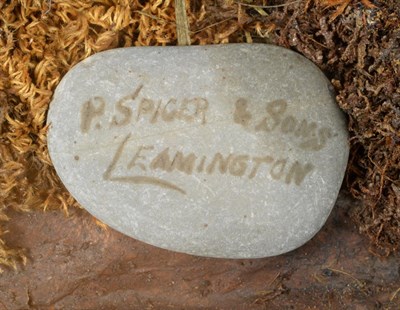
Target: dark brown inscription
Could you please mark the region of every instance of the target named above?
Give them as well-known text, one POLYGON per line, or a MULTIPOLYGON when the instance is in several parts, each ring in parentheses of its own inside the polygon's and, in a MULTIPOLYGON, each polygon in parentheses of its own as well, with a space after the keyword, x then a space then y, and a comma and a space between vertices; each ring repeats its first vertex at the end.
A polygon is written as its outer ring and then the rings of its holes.
POLYGON ((246 100, 247 99, 241 98, 236 101, 235 106, 234 118, 234 122, 241 125, 246 126, 248 125, 250 120, 252 119, 252 115, 249 113, 248 108, 248 104, 246 100))
POLYGON ((134 89, 132 93, 125 96, 113 103, 106 102, 104 98, 97 96, 92 98, 83 104, 81 111, 81 117, 80 128, 82 133, 87 133, 91 130, 96 129, 120 127, 128 126, 135 123, 146 122, 153 124, 160 122, 168 122, 181 121, 189 123, 195 123, 206 124, 207 120, 206 114, 209 107, 209 103, 205 98, 197 97, 179 99, 175 98, 171 98, 165 101, 151 98, 142 95, 144 85, 139 85, 134 89), (96 121, 95 125, 91 124, 96 121))
POLYGON ((199 164, 198 164, 197 168, 197 172, 200 173, 204 171, 205 163, 205 162, 207 158, 206 156, 202 156, 202 157, 199 164))
POLYGON ((145 160, 146 158, 142 153, 143 151, 150 150, 154 149, 154 146, 142 146, 144 145, 140 146, 132 159, 128 164, 128 169, 130 169, 136 166, 137 166, 143 170, 144 171, 148 170, 146 168, 146 166, 139 160, 145 160))
POLYGON ((138 96, 140 92, 143 87, 143 85, 139 85, 139 87, 131 94, 120 99, 115 105, 116 110, 118 111, 120 115, 118 116, 114 115, 112 118, 111 125, 114 126, 123 126, 129 124, 131 120, 132 116, 132 111, 128 104, 130 100, 131 101, 134 101, 138 96))
MULTIPOLYGON (((179 150, 173 150, 170 146, 160 150, 154 145, 138 145, 131 154, 127 154, 126 146, 132 134, 128 134, 119 145, 109 165, 103 175, 103 180, 139 184, 145 184, 157 186, 186 194, 186 191, 172 182, 149 175, 154 171, 161 170, 170 173, 180 173, 186 175, 200 174, 215 175, 223 175, 252 180, 262 176, 291 185, 300 186, 306 178, 315 168, 312 163, 302 163, 283 156, 278 158, 273 154, 256 154, 258 155, 217 152, 207 155, 179 150)), ((102 97, 96 96, 82 104, 80 118, 80 129, 83 134, 87 134, 94 130, 120 128, 145 122, 148 124, 182 122, 203 125, 207 123, 207 113, 209 113, 209 103, 205 98, 199 97, 171 98, 167 99, 151 98, 143 94, 144 85, 138 85, 131 93, 118 99, 113 103, 105 101, 102 97)), ((288 103, 284 99, 279 99, 266 103, 262 113, 254 113, 247 99, 239 98, 233 104, 233 113, 226 117, 233 117, 233 122, 245 130, 259 135, 260 133, 289 135, 298 142, 297 146, 301 149, 309 151, 318 151, 325 147, 333 135, 331 128, 318 126, 316 122, 301 119, 288 113, 288 103)), ((75 155, 76 160, 80 159, 75 155)))
POLYGON ((306 175, 311 172, 314 168, 313 164, 308 163, 304 165, 301 165, 297 160, 292 166, 289 171, 290 172, 286 175, 285 182, 288 184, 290 184, 294 178, 294 182, 296 185, 300 185, 303 181, 306 175))
POLYGON ((216 153, 213 158, 211 162, 207 168, 206 169, 206 170, 208 174, 212 174, 213 173, 216 166, 218 165, 219 169, 219 171, 221 174, 225 174, 228 168, 228 166, 232 156, 232 154, 230 154, 225 157, 220 153, 216 153))
MULTIPOLYGON (((86 133, 91 129, 91 127, 93 120, 97 119, 104 115, 106 103, 102 97, 93 97, 93 98, 89 100, 84 103, 81 109, 81 132, 86 133)), ((99 123, 96 123, 96 128, 100 129, 101 127, 99 123)))
POLYGON ((256 123, 255 130, 258 131, 268 131, 266 132, 272 131, 278 127, 281 121, 283 115, 287 108, 287 102, 284 100, 276 100, 267 104, 266 111, 268 116, 264 116, 261 121, 257 124, 256 123))
POLYGON ((249 175, 249 179, 251 179, 255 177, 258 171, 258 170, 263 163, 266 164, 272 163, 274 160, 275 159, 271 156, 267 156, 263 157, 255 157, 253 158, 254 164, 253 168, 250 173, 249 175))
POLYGON ((169 154, 169 148, 166 148, 152 160, 150 166, 152 170, 159 169, 164 170, 170 172, 176 169, 177 170, 183 172, 187 174, 192 174, 195 163, 197 157, 192 153, 185 156, 183 153, 178 151, 175 155, 171 161, 169 154))
POLYGON ((250 157, 249 155, 238 155, 234 157, 229 166, 229 172, 231 175, 240 177, 244 175, 247 169, 248 165, 248 161, 250 157))
POLYGON ((154 185, 174 190, 184 194, 184 190, 171 182, 154 177, 142 175, 151 171, 161 170, 170 173, 182 173, 189 175, 201 173, 224 175, 229 175, 233 177, 245 177, 252 180, 261 174, 264 178, 266 173, 270 175, 273 180, 281 181, 287 184, 301 185, 307 175, 311 173, 314 169, 313 165, 309 163, 303 164, 297 161, 291 163, 288 158, 275 158, 269 155, 265 156, 252 156, 248 154, 223 154, 218 152, 209 157, 205 156, 199 156, 192 152, 185 153, 181 151, 174 151, 169 147, 157 151, 155 145, 138 145, 127 163, 120 160, 130 137, 129 133, 118 147, 111 162, 103 175, 104 180, 124 182, 139 184, 147 184, 154 185), (126 176, 117 176, 113 174, 117 167, 125 173, 134 173, 134 175, 126 176))
POLYGON ((256 132, 264 132, 268 133, 273 132, 279 132, 286 135, 290 135, 299 140, 298 147, 304 150, 311 151, 318 151, 325 147, 328 142, 333 136, 331 129, 326 127, 319 128, 315 122, 310 122, 304 119, 300 120, 294 116, 286 113, 288 105, 286 101, 281 99, 266 103, 265 112, 259 116, 253 117, 252 113, 249 110, 249 105, 246 99, 240 98, 235 104, 233 115, 233 121, 248 130, 253 130, 256 132))
MULTIPOLYGON (((136 123, 145 122, 152 124, 159 122, 170 123, 176 121, 181 121, 189 123, 207 124, 208 100, 202 97, 172 98, 165 100, 150 98, 142 94, 144 86, 139 85, 128 95, 121 98, 114 103, 107 103, 102 97, 96 96, 82 104, 80 128, 82 133, 87 133, 91 130, 128 126, 136 123)), ((265 103, 264 112, 255 114, 251 112, 248 100, 244 98, 239 98, 234 103, 233 122, 250 131, 267 133, 276 132, 291 136, 299 141, 298 148, 309 151, 318 151, 325 147, 334 134, 329 127, 318 127, 317 123, 299 119, 295 116, 287 113, 288 105, 287 100, 279 99, 265 103)))
POLYGON ((183 194, 187 194, 184 190, 170 182, 153 177, 143 176, 139 175, 127 176, 114 176, 113 173, 117 166, 126 144, 130 137, 129 133, 124 139, 117 149, 117 150, 113 157, 111 162, 107 168, 103 175, 103 179, 109 181, 114 181, 127 183, 138 184, 145 184, 158 186, 160 187, 177 191, 183 194))
POLYGON ((280 159, 276 161, 275 161, 272 166, 270 172, 271 175, 273 179, 277 180, 281 179, 285 172, 285 169, 287 161, 286 159, 280 159))
POLYGON ((204 124, 206 123, 206 113, 208 109, 208 101, 203 98, 196 97, 192 98, 184 98, 181 100, 174 98, 169 99, 166 103, 160 100, 155 100, 148 98, 142 98, 139 103, 136 116, 136 122, 143 120, 147 120, 151 123, 155 123, 159 121, 168 122, 179 120, 190 123, 197 122, 204 124))

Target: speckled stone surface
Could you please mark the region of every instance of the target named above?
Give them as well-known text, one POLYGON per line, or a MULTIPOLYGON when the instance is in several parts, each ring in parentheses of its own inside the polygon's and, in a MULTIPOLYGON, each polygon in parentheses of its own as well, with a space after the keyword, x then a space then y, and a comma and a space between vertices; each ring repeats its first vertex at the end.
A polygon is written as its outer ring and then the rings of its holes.
POLYGON ((289 50, 269 45, 236 45, 176 47, 137 47, 111 50, 97 54, 83 61, 70 70, 57 87, 48 115, 48 143, 50 155, 57 172, 66 187, 84 208, 111 227, 137 239, 170 250, 205 256, 232 258, 253 258, 277 255, 299 247, 315 235, 325 222, 334 204, 343 178, 348 156, 347 132, 344 117, 336 104, 328 81, 317 67, 305 58, 289 50))

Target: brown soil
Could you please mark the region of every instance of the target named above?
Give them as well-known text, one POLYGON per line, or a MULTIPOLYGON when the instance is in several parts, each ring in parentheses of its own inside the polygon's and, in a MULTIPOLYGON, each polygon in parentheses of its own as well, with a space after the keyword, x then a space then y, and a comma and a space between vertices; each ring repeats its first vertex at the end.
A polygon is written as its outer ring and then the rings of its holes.
POLYGON ((11 247, 28 249, 29 263, 16 271, 6 271, 0 278, 0 310, 10 309, 104 309, 108 310, 141 309, 326 309, 400 309, 400 257, 395 255, 382 259, 368 253, 368 240, 359 235, 353 223, 348 220, 348 209, 353 207, 354 201, 342 194, 324 229, 306 245, 295 251, 278 257, 249 260, 231 260, 204 258, 175 253, 150 246, 120 234, 110 229, 106 231, 100 228, 86 212, 76 209, 71 211, 71 217, 67 218, 60 212, 11 213, 12 218, 5 228, 11 231, 4 237, 11 247))
MULTIPOLYGON (((362 202, 350 208, 349 215, 355 222, 359 230, 369 236, 371 249, 382 256, 398 250, 400 243, 400 17, 400 4, 398 0, 376 1, 325 0, 277 1, 242 1, 203 0, 187 2, 191 44, 212 44, 238 42, 254 42, 273 43, 296 50, 317 64, 331 80, 336 89, 338 102, 349 118, 351 156, 346 177, 346 185, 352 194, 362 202), (259 6, 267 3, 268 7, 259 6)), ((46 114, 53 91, 64 74, 76 63, 96 52, 117 47, 137 45, 176 45, 176 32, 173 1, 106 0, 88 1, 69 1, 9 0, 0 2, 0 219, 4 223, 0 228, 0 263, 6 266, 15 266, 18 260, 24 260, 23 252, 15 247, 16 243, 11 241, 15 232, 12 225, 17 225, 15 218, 33 217, 45 221, 47 215, 21 215, 13 211, 61 209, 79 214, 70 207, 78 205, 61 184, 49 159, 46 143, 46 114), (4 236, 7 227, 11 232, 4 236), (9 217, 11 222, 4 224, 9 217)), ((45 229, 42 222, 28 222, 19 229, 28 231, 45 229)), ((64 231, 71 224, 58 215, 54 215, 64 231)), ((196 264, 196 259, 192 258, 186 262, 196 264)), ((160 260, 160 265, 165 265, 165 261, 160 260)))

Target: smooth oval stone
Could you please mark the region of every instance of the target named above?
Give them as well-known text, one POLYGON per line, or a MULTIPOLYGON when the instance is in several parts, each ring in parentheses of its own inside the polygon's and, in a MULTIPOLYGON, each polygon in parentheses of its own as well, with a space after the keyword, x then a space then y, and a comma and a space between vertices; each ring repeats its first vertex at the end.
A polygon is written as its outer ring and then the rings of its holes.
POLYGON ((118 231, 153 245, 171 250, 205 256, 231 258, 253 258, 277 255, 299 247, 315 235, 325 222, 335 202, 343 178, 349 151, 344 117, 335 103, 328 80, 314 64, 292 51, 271 45, 236 45, 176 47, 137 47, 117 49, 99 53, 84 60, 67 73, 57 88, 48 115, 48 146, 56 171, 67 188, 80 204, 96 217, 118 231))

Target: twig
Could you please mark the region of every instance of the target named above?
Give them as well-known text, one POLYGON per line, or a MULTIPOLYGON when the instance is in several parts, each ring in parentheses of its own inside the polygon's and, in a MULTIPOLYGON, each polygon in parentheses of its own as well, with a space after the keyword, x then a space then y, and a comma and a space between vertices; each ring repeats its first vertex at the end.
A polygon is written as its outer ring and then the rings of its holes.
POLYGON ((178 45, 190 45, 190 39, 188 21, 187 15, 186 11, 185 0, 175 0, 175 7, 176 25, 177 33, 178 45))
MULTIPOLYGON (((177 23, 176 22, 168 21, 164 19, 151 14, 144 11, 136 10, 135 10, 132 12, 140 14, 155 20, 161 23, 166 24, 174 24, 177 28, 181 28, 182 26, 177 25, 177 23)), ((207 29, 218 25, 224 23, 233 19, 235 19, 235 17, 230 17, 215 23, 209 25, 194 31, 189 31, 190 34, 195 34, 207 29)))
POLYGON ((253 8, 275 8, 284 7, 293 4, 301 2, 303 0, 296 0, 294 1, 282 4, 274 5, 256 5, 244 3, 239 1, 235 1, 237 4, 253 8))
POLYGON ((143 11, 137 10, 132 11, 135 13, 138 13, 153 19, 159 21, 160 21, 164 23, 168 23, 169 22, 165 20, 156 16, 143 11))
POLYGON ((390 299, 391 302, 395 299, 397 295, 400 291, 400 286, 393 294, 390 299))
MULTIPOLYGON (((331 270, 331 271, 345 275, 351 278, 355 281, 356 281, 358 285, 361 289, 365 286, 364 285, 362 282, 352 275, 351 274, 341 270, 328 267, 327 269, 331 270)), ((362 291, 365 293, 363 290, 362 291)))
POLYGON ((282 272, 278 272, 276 275, 269 284, 270 287, 276 280, 277 280, 281 273, 282 272))
POLYGON ((44 15, 46 15, 50 12, 52 4, 52 0, 48 0, 47 2, 48 8, 44 13, 44 15))
POLYGON ((234 19, 234 17, 231 17, 220 21, 204 27, 199 29, 195 31, 191 31, 191 33, 196 34, 194 33, 198 33, 204 30, 218 25, 226 22, 230 20, 234 19))

